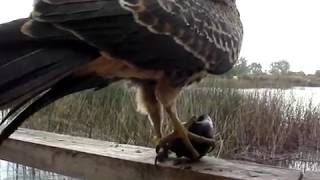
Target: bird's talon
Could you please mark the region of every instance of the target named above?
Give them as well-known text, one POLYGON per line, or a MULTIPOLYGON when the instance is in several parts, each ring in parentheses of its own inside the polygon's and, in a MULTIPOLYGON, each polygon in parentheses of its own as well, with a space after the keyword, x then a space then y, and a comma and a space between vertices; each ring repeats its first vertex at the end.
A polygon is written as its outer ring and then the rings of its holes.
POLYGON ((177 157, 183 157, 183 156, 188 158, 192 161, 196 161, 198 160, 209 152, 211 152, 215 147, 215 142, 213 138, 214 134, 213 123, 211 118, 207 114, 199 117, 195 121, 194 118, 188 121, 191 125, 187 127, 185 123, 184 126, 187 130, 186 132, 183 128, 179 129, 176 129, 175 133, 175 137, 170 139, 172 141, 167 141, 168 147, 169 145, 169 150, 175 153, 177 157), (188 137, 192 145, 193 146, 188 146, 186 142, 188 137), (187 135, 187 137, 184 137, 185 132, 187 135))
POLYGON ((167 146, 162 147, 159 145, 156 146, 156 150, 157 156, 156 154, 155 163, 153 164, 157 165, 158 162, 162 162, 166 160, 169 156, 169 150, 167 146))
POLYGON ((195 161, 200 159, 201 157, 199 153, 197 153, 199 152, 194 149, 192 160, 195 161))
POLYGON ((187 129, 193 124, 197 121, 197 117, 196 116, 192 116, 194 117, 191 117, 189 121, 188 121, 183 124, 186 129, 187 129))
POLYGON ((156 148, 155 149, 157 154, 158 154, 161 148, 161 146, 160 145, 156 145, 156 148))

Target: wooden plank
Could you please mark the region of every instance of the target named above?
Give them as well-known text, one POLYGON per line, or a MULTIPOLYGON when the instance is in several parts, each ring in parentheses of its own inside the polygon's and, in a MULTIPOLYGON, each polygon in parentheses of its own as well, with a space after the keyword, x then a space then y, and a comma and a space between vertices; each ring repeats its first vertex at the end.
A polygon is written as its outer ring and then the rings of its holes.
MULTIPOLYGON (((107 179, 124 180, 130 179, 131 180, 176 180, 180 179, 187 180, 207 180, 211 179, 216 180, 239 179, 260 180, 298 180, 300 176, 300 171, 261 165, 250 163, 238 162, 206 157, 197 163, 189 164, 174 165, 173 161, 162 163, 158 167, 154 166, 154 162, 155 154, 154 149, 129 145, 118 144, 116 143, 83 138, 25 129, 20 129, 9 138, 0 148, 0 158, 5 160, 19 163, 41 169, 87 180, 103 180, 107 179)), ((313 180, 320 179, 318 174, 314 173, 304 175, 303 179, 313 180)))

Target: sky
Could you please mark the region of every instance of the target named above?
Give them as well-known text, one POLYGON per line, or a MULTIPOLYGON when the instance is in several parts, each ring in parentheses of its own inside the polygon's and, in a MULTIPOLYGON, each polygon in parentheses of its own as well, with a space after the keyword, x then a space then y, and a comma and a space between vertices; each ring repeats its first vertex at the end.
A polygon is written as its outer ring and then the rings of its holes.
MULTIPOLYGON (((290 63, 292 71, 302 71, 313 74, 316 70, 320 70, 320 20, 318 19, 320 16, 320 0, 238 0, 237 3, 241 16, 244 27, 244 38, 241 52, 241 56, 246 58, 249 62, 256 62, 261 63, 263 67, 267 69, 272 62, 282 60, 286 60, 290 63)), ((0 23, 7 22, 11 20, 28 16, 32 9, 32 0, 9 0, 5 1, 0 1, 0 23)))

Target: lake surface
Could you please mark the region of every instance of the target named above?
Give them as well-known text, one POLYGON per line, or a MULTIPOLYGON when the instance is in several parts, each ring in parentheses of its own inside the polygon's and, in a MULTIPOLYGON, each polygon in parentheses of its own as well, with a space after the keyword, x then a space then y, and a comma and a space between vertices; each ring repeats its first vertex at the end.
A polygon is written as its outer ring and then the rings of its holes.
POLYGON ((262 94, 268 92, 278 94, 278 93, 282 93, 285 99, 288 100, 295 99, 295 103, 301 103, 305 105, 309 105, 311 102, 312 106, 320 106, 320 87, 293 87, 295 88, 285 89, 272 89, 268 88, 250 89, 241 89, 238 91, 246 93, 252 93, 257 92, 262 94))

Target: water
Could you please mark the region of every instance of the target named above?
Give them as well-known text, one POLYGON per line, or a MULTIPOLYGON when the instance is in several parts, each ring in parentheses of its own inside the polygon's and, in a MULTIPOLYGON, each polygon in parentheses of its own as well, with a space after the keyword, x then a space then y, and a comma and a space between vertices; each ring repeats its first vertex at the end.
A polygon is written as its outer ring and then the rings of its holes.
POLYGON ((34 168, 16 164, 16 163, 7 162, 7 161, 0 160, 0 180, 80 180, 78 179, 69 177, 50 172, 44 171, 34 168))
POLYGON ((315 107, 316 106, 320 106, 320 87, 293 87, 295 88, 285 89, 272 89, 268 88, 250 89, 246 89, 238 90, 246 93, 252 93, 257 92, 262 94, 263 93, 267 92, 274 93, 281 92, 286 100, 288 101, 294 99, 295 99, 295 102, 287 102, 290 103, 303 103, 301 104, 307 106, 311 105, 315 107))
MULTIPOLYGON (((271 89, 267 88, 253 89, 243 89, 239 91, 245 94, 248 93, 257 93, 262 94, 268 92, 276 94, 282 94, 287 103, 293 105, 293 106, 297 105, 301 105, 307 107, 320 108, 320 87, 295 87, 290 89, 271 89), (292 102, 293 98, 295 100, 292 102)), ((285 159, 280 160, 269 163, 266 162, 266 164, 269 164, 282 167, 300 170, 306 172, 304 171, 309 171, 320 172, 320 152, 319 151, 315 152, 303 152, 286 157, 285 159)))
POLYGON ((320 152, 318 151, 314 152, 308 152, 310 153, 305 152, 301 152, 291 156, 285 159, 268 163, 267 164, 293 169, 300 170, 304 172, 311 171, 316 172, 320 172, 320 152))

